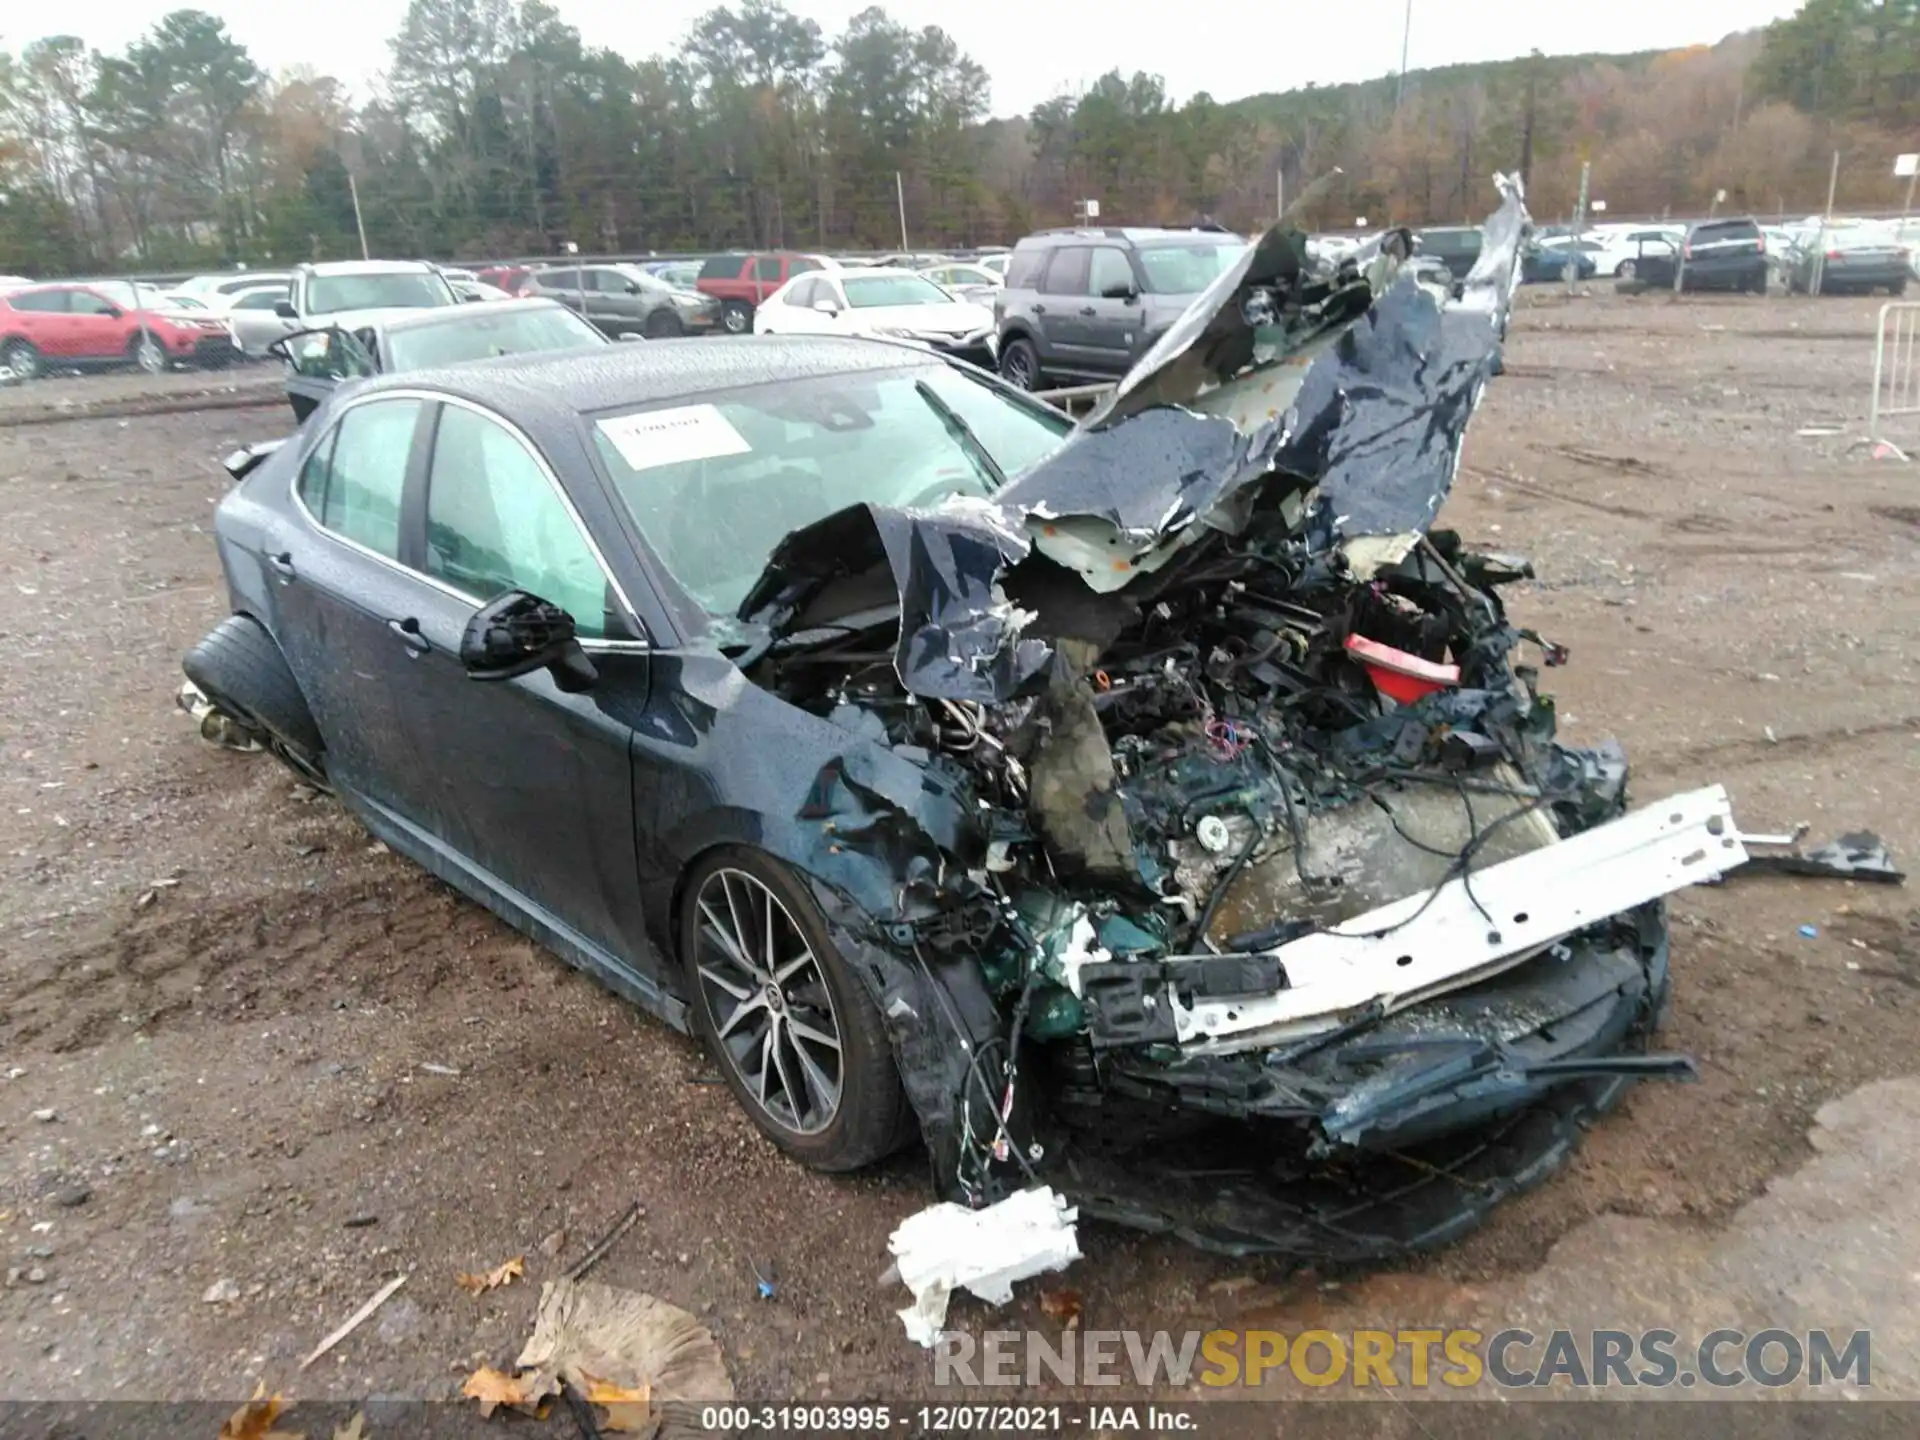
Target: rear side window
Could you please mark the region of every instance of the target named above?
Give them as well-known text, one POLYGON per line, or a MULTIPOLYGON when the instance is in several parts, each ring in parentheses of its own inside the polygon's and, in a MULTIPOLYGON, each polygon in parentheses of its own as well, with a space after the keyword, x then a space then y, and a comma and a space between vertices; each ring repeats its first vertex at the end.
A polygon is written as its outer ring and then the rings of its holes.
POLYGON ((752 278, 760 282, 779 282, 782 278, 782 257, 771 255, 764 255, 755 259, 752 278))
POLYGON ((13 310, 41 313, 67 313, 67 291, 40 291, 36 292, 17 292, 7 297, 7 303, 13 310))
POLYGON ((311 456, 299 480, 299 492, 307 508, 323 528, 386 558, 398 560, 402 493, 422 402, 413 398, 367 402, 348 411, 337 425, 334 436, 311 456), (323 453, 328 455, 325 464, 314 463, 323 453))
POLYGON ((698 279, 734 279, 739 277, 747 257, 737 254, 726 254, 709 257, 701 266, 698 279))
POLYGON ((1035 289, 1048 252, 1038 247, 1016 250, 1006 262, 1005 285, 1010 289, 1035 289))
POLYGON ((820 286, 818 280, 800 280, 787 293, 785 303, 791 306, 806 308, 814 304, 819 295, 820 286))
POLYGON ((1091 247, 1067 247, 1055 251, 1040 288, 1041 293, 1060 295, 1080 296, 1088 293, 1091 247))

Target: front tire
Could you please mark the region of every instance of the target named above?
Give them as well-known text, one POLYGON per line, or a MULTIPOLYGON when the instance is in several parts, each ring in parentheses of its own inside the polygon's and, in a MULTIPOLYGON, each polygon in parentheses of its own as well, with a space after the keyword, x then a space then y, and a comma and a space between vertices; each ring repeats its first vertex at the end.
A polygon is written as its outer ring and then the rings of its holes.
POLYGON ((154 375, 162 374, 167 368, 168 358, 164 349, 150 333, 142 332, 131 341, 128 351, 129 361, 144 374, 154 375))
POLYGON ((896 1149, 907 1121, 907 1104, 880 1014, 862 982, 839 953, 809 892, 786 866, 759 851, 730 847, 705 857, 686 878, 679 918, 679 944, 694 1025, 749 1119, 781 1150, 812 1169, 838 1173, 863 1168, 896 1149))
POLYGON ((657 340, 680 337, 684 334, 684 328, 677 315, 665 310, 659 310, 651 314, 644 323, 642 333, 647 340, 657 340))
POLYGON ((1616 278, 1630 280, 1636 275, 1636 265, 1634 260, 1628 259, 1620 262, 1614 273, 1616 278))
POLYGON ((999 362, 1000 376, 1009 384, 1023 391, 1032 391, 1038 384, 1040 373, 1037 351, 1031 342, 1022 336, 1007 340, 1002 349, 999 362))
POLYGON ((723 307, 721 319, 723 328, 730 334, 739 335, 750 333, 753 328, 754 308, 742 301, 728 301, 723 307))

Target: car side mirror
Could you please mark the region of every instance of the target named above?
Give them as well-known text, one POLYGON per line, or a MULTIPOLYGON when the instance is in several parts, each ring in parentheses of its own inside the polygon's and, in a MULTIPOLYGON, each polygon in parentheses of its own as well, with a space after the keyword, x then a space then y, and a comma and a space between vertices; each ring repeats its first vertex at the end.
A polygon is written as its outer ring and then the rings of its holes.
POLYGON ((840 307, 833 299, 821 299, 813 302, 812 308, 817 312, 832 317, 840 313, 840 307))
POLYGON ((641 293, 641 286, 637 281, 629 280, 624 287, 627 294, 634 295, 641 293))
POLYGON ((623 331, 616 337, 619 342, 643 342, 646 338, 643 334, 629 331, 623 331))
POLYGON ((497 597, 479 609, 467 625, 460 644, 460 660, 470 679, 481 681, 509 680, 544 668, 550 671, 558 688, 571 694, 587 690, 598 680, 597 670, 577 641, 575 621, 565 610, 526 592, 514 590, 497 597))
POLYGON ((461 295, 460 298, 464 303, 480 303, 484 302, 486 298, 483 294, 475 292, 469 292, 461 295))
POLYGON ((283 319, 298 319, 298 314, 290 300, 280 300, 275 302, 273 309, 276 316, 283 319))

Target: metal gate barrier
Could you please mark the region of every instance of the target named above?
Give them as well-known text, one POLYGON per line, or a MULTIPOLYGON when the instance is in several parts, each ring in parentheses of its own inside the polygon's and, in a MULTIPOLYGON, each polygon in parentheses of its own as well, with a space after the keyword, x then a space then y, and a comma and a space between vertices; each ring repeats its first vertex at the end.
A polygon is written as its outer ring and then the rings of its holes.
POLYGON ((1891 302, 1881 305, 1878 317, 1868 432, 1869 441, 1877 442, 1887 438, 1880 432, 1887 417, 1920 415, 1920 302, 1891 302))

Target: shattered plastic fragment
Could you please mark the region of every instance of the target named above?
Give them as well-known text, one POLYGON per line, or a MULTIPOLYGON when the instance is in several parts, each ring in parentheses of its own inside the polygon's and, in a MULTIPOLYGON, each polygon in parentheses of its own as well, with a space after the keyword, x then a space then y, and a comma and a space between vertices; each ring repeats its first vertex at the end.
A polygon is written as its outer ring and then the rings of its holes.
POLYGON ((1012 1283, 1044 1272, 1061 1269, 1081 1257, 1075 1230, 1077 1211, 1048 1185, 1022 1190, 985 1209, 971 1210, 950 1202, 933 1205, 905 1219, 888 1241, 901 1280, 915 1296, 915 1304, 898 1312, 910 1339, 930 1349, 944 1325, 950 1296, 963 1287, 990 1304, 1003 1305, 1012 1299, 1012 1283))

